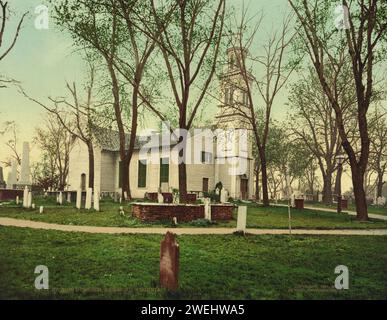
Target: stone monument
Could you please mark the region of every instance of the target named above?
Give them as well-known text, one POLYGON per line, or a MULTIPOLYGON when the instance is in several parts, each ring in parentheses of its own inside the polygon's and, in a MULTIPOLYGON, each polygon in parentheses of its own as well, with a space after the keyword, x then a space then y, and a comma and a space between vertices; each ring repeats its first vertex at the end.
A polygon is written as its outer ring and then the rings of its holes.
POLYGON ((160 283, 161 287, 165 288, 170 291, 176 291, 178 288, 179 266, 179 246, 177 242, 173 233, 167 232, 165 236, 164 240, 161 241, 160 254, 160 283))
POLYGON ((3 169, 0 165, 0 188, 6 188, 6 184, 4 180, 3 171, 3 169))
POLYGON ((30 166, 29 153, 30 151, 28 142, 24 142, 23 145, 23 149, 21 162, 21 166, 20 179, 18 183, 20 185, 31 185, 30 170, 30 166))
POLYGON ((17 167, 16 160, 12 160, 11 163, 11 170, 8 175, 7 186, 8 189, 14 189, 17 182, 17 167))
POLYGON ((246 219, 247 207, 245 206, 239 206, 238 209, 237 226, 237 232, 240 232, 244 234, 246 230, 246 219))

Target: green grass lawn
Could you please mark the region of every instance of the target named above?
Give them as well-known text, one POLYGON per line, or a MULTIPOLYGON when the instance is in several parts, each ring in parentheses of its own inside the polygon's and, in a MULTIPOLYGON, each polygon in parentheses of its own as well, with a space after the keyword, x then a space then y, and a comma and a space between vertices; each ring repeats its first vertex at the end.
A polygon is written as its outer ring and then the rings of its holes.
MULTIPOLYGON (((131 217, 131 209, 130 205, 122 205, 125 212, 125 216, 119 215, 119 210, 120 204, 109 201, 101 201, 101 212, 83 210, 77 210, 71 204, 67 204, 61 207, 50 202, 53 200, 36 198, 37 206, 35 210, 29 209, 23 209, 12 202, 6 205, 0 206, 0 216, 62 224, 71 225, 110 226, 127 227, 171 227, 171 221, 167 221, 151 223, 143 223, 135 218, 131 217), (38 208, 41 205, 45 205, 44 213, 40 214, 38 208)), ((345 213, 340 214, 307 209, 301 210, 291 209, 292 228, 329 229, 338 229, 349 228, 360 229, 375 228, 387 228, 387 221, 383 221, 371 219, 369 222, 358 222, 356 218, 345 213)), ((248 204, 247 227, 252 228, 288 228, 288 209, 285 207, 265 207, 254 204, 248 204)), ((235 211, 233 220, 228 222, 220 222, 209 224, 205 223, 201 220, 189 223, 180 223, 179 227, 236 227, 237 212, 235 211)))
MULTIPOLYGON (((387 215, 387 205, 383 206, 370 205, 369 207, 368 205, 368 213, 376 214, 387 215)), ((309 202, 305 202, 305 206, 309 206, 318 207, 324 208, 337 209, 337 204, 326 204, 319 202, 315 202, 307 201, 309 202)), ((349 203, 351 204, 348 204, 348 210, 352 211, 356 211, 356 207, 353 203, 349 203)))
POLYGON ((190 299, 387 299, 387 237, 377 236, 248 236, 244 237, 232 235, 190 236, 179 236, 180 254, 180 290, 172 296, 159 288, 159 248, 162 237, 157 235, 99 235, 7 227, 0 227, 0 299, 71 299, 101 298, 112 299, 163 299, 167 298, 190 299), (35 275, 34 270, 37 265, 46 265, 49 270, 49 290, 35 290, 34 285, 35 275), (335 267, 342 264, 349 268, 349 290, 339 290, 334 289, 335 267))

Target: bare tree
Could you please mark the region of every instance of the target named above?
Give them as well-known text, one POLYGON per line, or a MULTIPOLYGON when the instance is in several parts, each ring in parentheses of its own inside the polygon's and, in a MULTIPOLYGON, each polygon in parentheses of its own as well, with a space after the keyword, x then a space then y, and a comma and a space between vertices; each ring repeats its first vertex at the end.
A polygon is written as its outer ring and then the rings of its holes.
POLYGON ((344 31, 335 31, 330 18, 331 7, 330 3, 323 0, 311 2, 306 0, 288 1, 298 17, 306 50, 312 62, 323 89, 328 98, 335 113, 342 145, 348 157, 351 169, 357 214, 359 220, 368 220, 366 197, 364 186, 364 178, 369 156, 370 142, 368 128, 367 114, 374 91, 374 67, 379 59, 377 55, 381 42, 386 40, 386 2, 375 0, 362 0, 350 2, 343 0, 342 4, 348 9, 349 14, 343 20, 344 31), (335 91, 329 84, 340 78, 343 64, 345 60, 341 54, 343 47, 347 48, 352 68, 353 80, 355 85, 357 102, 357 118, 361 149, 357 156, 353 144, 349 141, 344 121, 343 113, 335 91), (331 73, 327 71, 327 66, 334 69, 333 80, 331 73))
POLYGON ((203 100, 207 92, 215 73, 223 31, 225 15, 225 0, 198 0, 194 1, 180 0, 172 1, 160 9, 156 2, 151 0, 154 24, 150 23, 142 31, 156 41, 164 60, 177 111, 179 129, 182 130, 179 139, 180 150, 179 155, 180 160, 178 165, 180 202, 185 202, 187 191, 187 178, 185 158, 186 144, 184 131, 191 128, 203 100), (166 13, 171 12, 174 7, 171 22, 166 17, 166 13), (201 90, 193 90, 199 86, 201 90))
MULTIPOLYGON (((289 123, 295 136, 309 149, 316 159, 323 179, 323 201, 328 204, 332 202, 332 182, 333 174, 336 169, 336 156, 342 152, 341 143, 335 114, 328 99, 323 91, 319 80, 314 71, 310 67, 306 75, 293 85, 289 97, 290 105, 293 110, 289 123)), ((352 115, 351 111, 356 99, 349 93, 353 92, 349 86, 353 83, 349 80, 342 83, 337 82, 331 85, 338 86, 335 90, 338 94, 340 103, 340 107, 343 112, 343 121, 347 121, 352 115)))
MULTIPOLYGON (((64 190, 66 185, 69 171, 69 164, 70 152, 73 146, 74 139, 72 135, 66 130, 57 116, 49 112, 43 127, 36 129, 36 134, 33 141, 39 146, 43 153, 43 157, 47 156, 52 166, 51 172, 53 176, 56 175, 57 179, 54 186, 60 190, 64 190)), ((65 119, 62 119, 69 128, 72 125, 65 119)))
POLYGON ((14 47, 16 43, 19 36, 20 32, 24 19, 28 13, 28 12, 24 13, 20 19, 16 29, 15 33, 11 42, 8 46, 4 46, 4 40, 7 23, 9 22, 9 10, 8 1, 0 0, 0 49, 4 49, 0 52, 0 62, 9 54, 14 47))
POLYGON ((90 77, 85 89, 85 97, 80 97, 75 82, 71 84, 66 83, 66 87, 73 101, 65 98, 54 98, 48 97, 52 105, 51 107, 27 95, 21 87, 20 90, 28 99, 36 103, 55 116, 61 125, 69 134, 83 142, 87 145, 88 152, 89 176, 89 188, 94 188, 94 138, 93 131, 97 129, 98 125, 97 120, 100 117, 97 110, 102 104, 93 100, 93 93, 95 82, 95 70, 94 66, 90 64, 90 77))
POLYGON ((12 164, 13 159, 19 166, 21 163, 21 156, 18 150, 18 127, 14 121, 6 121, 4 124, 4 128, 0 133, 1 135, 5 135, 7 140, 6 139, 5 146, 7 147, 11 154, 10 155, 3 163, 6 167, 10 167, 12 164))

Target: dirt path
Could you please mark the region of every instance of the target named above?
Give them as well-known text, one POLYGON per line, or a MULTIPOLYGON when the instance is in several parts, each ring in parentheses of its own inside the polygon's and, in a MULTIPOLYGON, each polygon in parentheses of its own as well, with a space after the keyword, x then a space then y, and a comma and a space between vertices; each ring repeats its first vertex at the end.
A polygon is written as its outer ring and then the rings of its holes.
MULTIPOLYGON (((236 230, 233 228, 137 228, 115 227, 80 226, 72 225, 65 225, 10 218, 0 218, 0 226, 9 226, 25 228, 51 230, 71 232, 80 232, 102 234, 164 234, 168 231, 181 235, 185 234, 190 235, 210 235, 208 234, 221 235, 231 234, 236 230)), ((354 229, 322 230, 295 229, 291 231, 293 235, 387 235, 387 229, 380 229, 358 230, 354 229)), ((280 235, 289 234, 289 230, 283 229, 247 229, 246 232, 250 234, 259 235, 280 235)))

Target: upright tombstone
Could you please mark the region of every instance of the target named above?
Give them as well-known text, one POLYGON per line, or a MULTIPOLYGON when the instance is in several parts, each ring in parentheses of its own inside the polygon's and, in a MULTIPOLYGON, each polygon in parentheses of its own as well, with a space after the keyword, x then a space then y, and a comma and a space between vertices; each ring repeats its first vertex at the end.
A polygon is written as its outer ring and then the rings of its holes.
POLYGON ((5 188, 6 186, 6 184, 4 180, 3 171, 3 169, 0 165, 0 188, 5 188))
POLYGON ((165 236, 165 238, 161 241, 160 252, 160 283, 161 287, 165 288, 170 291, 175 291, 178 289, 179 267, 179 246, 175 238, 174 234, 168 231, 165 236))
POLYGON ((60 191, 58 197, 58 204, 62 205, 63 203, 63 195, 62 191, 60 191))
POLYGON ((69 191, 67 191, 67 202, 70 203, 71 203, 71 192, 69 191))
POLYGON ((89 210, 90 209, 91 209, 92 200, 92 196, 93 190, 92 188, 87 188, 86 193, 86 198, 85 209, 89 210))
POLYGON ((19 206, 19 196, 16 196, 16 202, 15 200, 17 206, 18 204, 19 206))
POLYGON ((238 209, 237 226, 237 232, 241 232, 244 234, 246 231, 246 225, 247 207, 245 206, 239 206, 238 209))
POLYGON ((318 202, 322 202, 323 201, 323 197, 322 193, 319 193, 318 196, 318 202))
POLYGON ((204 201, 204 213, 205 219, 209 220, 210 222, 211 220, 211 199, 209 198, 204 198, 203 203, 204 201))
POLYGON ((164 198, 162 194, 163 193, 158 193, 158 198, 157 196, 158 202, 159 203, 164 203, 164 198))
POLYGON ((78 190, 77 188, 76 203, 76 207, 77 209, 81 209, 82 199, 82 192, 80 188, 78 190))
POLYGON ((100 194, 98 189, 95 189, 94 192, 94 203, 93 201, 94 210, 99 211, 100 211, 100 207, 99 203, 100 199, 100 194))
POLYGON ((30 191, 28 192, 27 203, 27 208, 31 208, 32 206, 32 192, 30 191))
POLYGON ((12 160, 11 163, 11 170, 8 175, 7 186, 8 189, 14 189, 17 182, 17 164, 15 160, 12 160))
POLYGON ((23 145, 23 149, 21 163, 21 167, 20 180, 17 184, 24 185, 31 185, 30 172, 30 166, 29 153, 30 151, 28 142, 24 142, 23 145))
POLYGON ((228 191, 226 189, 222 189, 220 195, 220 202, 222 203, 226 203, 228 200, 228 191))
POLYGON ((28 197, 29 191, 27 186, 25 186, 23 193, 23 208, 27 208, 28 204, 28 197))

